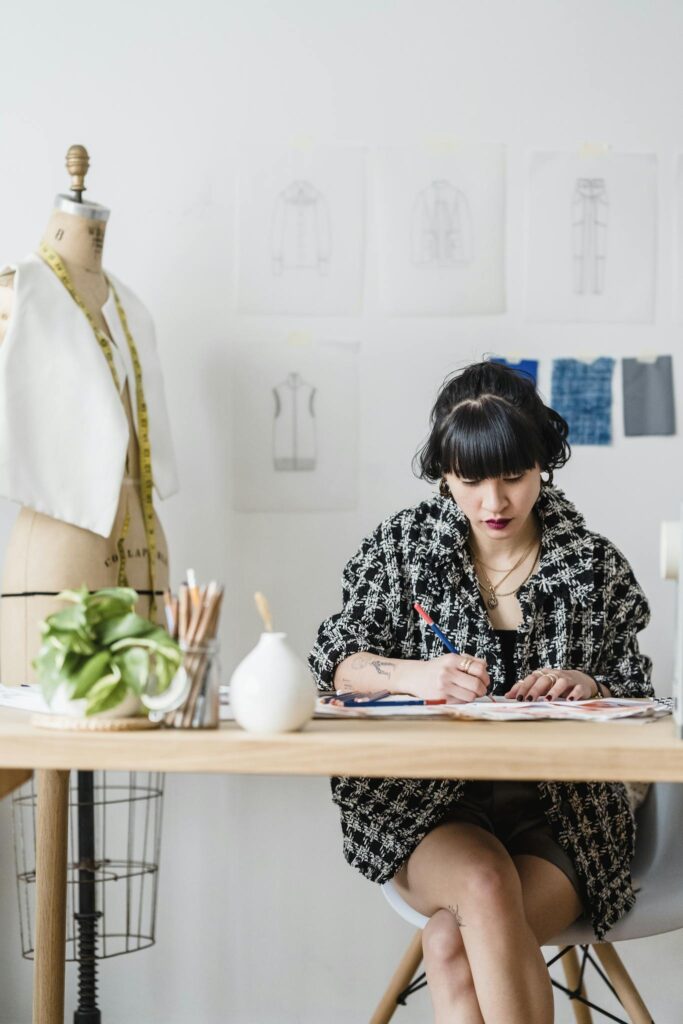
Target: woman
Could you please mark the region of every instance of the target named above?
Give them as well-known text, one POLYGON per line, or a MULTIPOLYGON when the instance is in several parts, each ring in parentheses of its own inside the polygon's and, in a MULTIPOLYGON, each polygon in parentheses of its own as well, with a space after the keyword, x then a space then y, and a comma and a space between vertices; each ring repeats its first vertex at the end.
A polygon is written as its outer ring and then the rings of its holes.
MULTIPOLYGON (((432 410, 430 435, 418 458, 421 478, 440 481, 440 493, 383 521, 344 568, 343 609, 323 622, 309 660, 320 689, 387 690, 464 703, 490 693, 526 700, 653 696, 650 660, 639 653, 636 635, 649 621, 649 607, 626 559, 609 540, 588 530, 581 514, 552 482, 553 472, 570 458, 567 421, 543 403, 530 379, 502 365, 486 362, 469 366, 446 381, 432 410), (412 607, 418 601, 463 654, 449 654, 412 607)), ((346 859, 371 880, 382 883, 392 877, 406 901, 430 919, 423 933, 424 962, 437 1023, 456 1020, 461 1024, 545 1024, 553 1019, 552 987, 540 948, 585 911, 600 939, 635 902, 629 867, 634 851, 635 822, 629 792, 622 782, 542 782, 353 778, 332 778, 333 799, 340 807, 346 859)))

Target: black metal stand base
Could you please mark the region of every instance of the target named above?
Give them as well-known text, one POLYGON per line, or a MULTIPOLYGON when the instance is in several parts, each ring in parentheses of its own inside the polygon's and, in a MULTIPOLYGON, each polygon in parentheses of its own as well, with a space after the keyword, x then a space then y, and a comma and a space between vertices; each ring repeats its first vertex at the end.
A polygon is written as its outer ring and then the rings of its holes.
POLYGON ((74 1015, 74 1024, 101 1024, 101 1014, 97 1004, 97 965, 96 956, 98 919, 101 915, 96 909, 95 886, 96 874, 94 832, 94 792, 93 773, 78 771, 78 842, 79 848, 78 879, 78 901, 79 911, 74 915, 78 926, 78 971, 79 1003, 74 1015))

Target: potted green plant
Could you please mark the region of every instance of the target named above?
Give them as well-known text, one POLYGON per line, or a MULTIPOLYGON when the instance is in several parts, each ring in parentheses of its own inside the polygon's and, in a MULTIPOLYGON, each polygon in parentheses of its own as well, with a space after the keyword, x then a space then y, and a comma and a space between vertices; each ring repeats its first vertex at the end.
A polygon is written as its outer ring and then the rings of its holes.
POLYGON ((65 590, 57 596, 68 603, 67 607, 47 617, 41 625, 42 643, 34 663, 43 695, 53 711, 79 717, 88 716, 125 717, 145 711, 140 699, 150 685, 156 695, 168 689, 182 662, 182 653, 178 644, 165 629, 138 615, 133 610, 139 595, 132 588, 109 588, 91 592, 83 586, 80 590, 65 590))

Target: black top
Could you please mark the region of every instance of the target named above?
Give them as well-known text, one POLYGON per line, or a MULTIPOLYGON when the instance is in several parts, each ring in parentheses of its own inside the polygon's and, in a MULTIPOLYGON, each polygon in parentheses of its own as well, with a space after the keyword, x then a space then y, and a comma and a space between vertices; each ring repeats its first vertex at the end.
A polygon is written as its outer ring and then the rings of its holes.
POLYGON ((517 631, 514 629, 496 629, 495 632, 499 639, 501 645, 504 665, 505 669, 505 684, 502 693, 507 693, 517 681, 514 660, 514 650, 517 631))

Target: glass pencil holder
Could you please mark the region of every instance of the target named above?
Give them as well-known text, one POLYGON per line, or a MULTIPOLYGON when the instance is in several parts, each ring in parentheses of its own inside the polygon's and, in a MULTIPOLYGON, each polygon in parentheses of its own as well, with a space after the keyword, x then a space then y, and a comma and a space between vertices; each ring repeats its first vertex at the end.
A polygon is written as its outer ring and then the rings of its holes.
POLYGON ((182 663, 167 690, 155 695, 148 686, 148 692, 141 697, 142 701, 148 709, 150 719, 172 728, 218 728, 220 719, 220 673, 219 644, 216 639, 212 639, 191 645, 181 641, 180 646, 183 656, 182 663))

